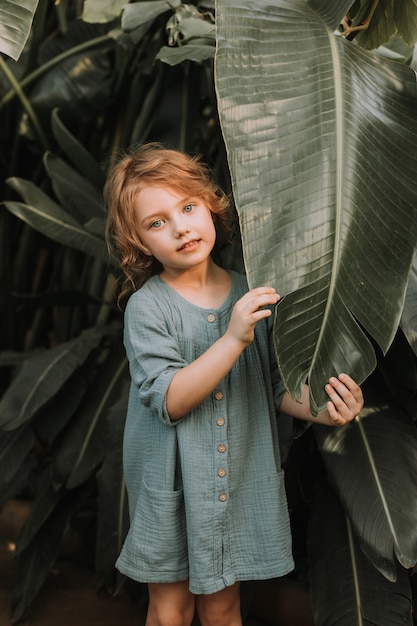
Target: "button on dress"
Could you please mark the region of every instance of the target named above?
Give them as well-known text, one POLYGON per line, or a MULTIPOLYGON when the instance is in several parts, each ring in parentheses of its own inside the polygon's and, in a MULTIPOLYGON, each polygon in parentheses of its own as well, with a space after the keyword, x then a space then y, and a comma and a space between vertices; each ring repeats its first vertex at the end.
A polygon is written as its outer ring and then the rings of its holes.
POLYGON ((131 373, 131 384, 124 439, 124 469, 129 502, 130 528, 116 565, 119 570, 130 578, 143 582, 174 582, 188 579, 190 591, 196 594, 214 593, 238 581, 273 578, 284 575, 293 569, 290 527, 279 448, 276 413, 283 391, 276 364, 271 333, 273 316, 259 322, 255 329, 255 339, 242 353, 230 372, 201 404, 179 420, 171 421, 166 408, 166 392, 175 373, 201 355, 226 332, 234 304, 248 289, 245 277, 231 271, 231 291, 218 310, 201 308, 184 299, 157 275, 130 297, 126 308, 124 340, 131 373))

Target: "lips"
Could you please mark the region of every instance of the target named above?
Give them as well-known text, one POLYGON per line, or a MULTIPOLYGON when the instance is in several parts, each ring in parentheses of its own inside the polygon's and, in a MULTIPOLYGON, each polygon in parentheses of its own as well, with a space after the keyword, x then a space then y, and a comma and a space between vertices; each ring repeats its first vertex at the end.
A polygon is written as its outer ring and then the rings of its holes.
POLYGON ((200 240, 194 239, 184 243, 179 249, 179 251, 190 249, 190 248, 194 248, 198 244, 200 240))

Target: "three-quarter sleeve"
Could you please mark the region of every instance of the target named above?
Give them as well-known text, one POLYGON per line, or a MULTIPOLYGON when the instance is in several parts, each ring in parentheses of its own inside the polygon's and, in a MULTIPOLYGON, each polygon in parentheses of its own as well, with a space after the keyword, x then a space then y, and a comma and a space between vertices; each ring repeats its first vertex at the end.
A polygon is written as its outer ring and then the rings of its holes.
POLYGON ((173 377, 177 371, 187 365, 186 361, 180 355, 178 341, 161 309, 156 302, 152 302, 139 291, 131 296, 126 309, 124 321, 124 341, 129 364, 132 383, 137 387, 140 400, 142 404, 150 408, 155 415, 165 423, 169 425, 174 425, 181 420, 171 421, 166 407, 166 393, 173 377))

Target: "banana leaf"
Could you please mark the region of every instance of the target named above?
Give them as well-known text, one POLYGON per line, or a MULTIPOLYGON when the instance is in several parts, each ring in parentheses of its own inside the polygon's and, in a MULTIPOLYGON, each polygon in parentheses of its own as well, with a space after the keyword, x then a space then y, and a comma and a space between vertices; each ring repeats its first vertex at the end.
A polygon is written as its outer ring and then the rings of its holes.
POLYGON ((404 307, 401 319, 401 327, 407 339, 415 354, 417 355, 417 256, 416 254, 411 270, 408 283, 404 307))
POLYGON ((48 467, 43 473, 37 484, 36 495, 31 504, 30 512, 19 534, 16 546, 16 556, 20 555, 29 547, 31 543, 53 513, 66 494, 62 491, 56 491, 53 487, 50 477, 50 472, 48 467))
POLYGON ((312 8, 302 0, 248 3, 235 0, 217 0, 217 23, 216 84, 220 118, 226 145, 243 241, 244 259, 250 286, 271 285, 285 298, 278 304, 275 322, 275 344, 282 378, 291 396, 299 400, 302 387, 308 378, 313 415, 326 406, 325 384, 329 376, 345 371, 361 384, 375 367, 376 358, 371 336, 385 353, 392 342, 400 320, 411 263, 417 242, 417 190, 414 179, 417 168, 417 118, 415 73, 408 67, 368 52, 331 31, 347 3, 340 3, 333 11, 333 0, 312 3, 312 8))
POLYGON ((60 118, 58 109, 53 109, 51 117, 51 126, 53 134, 59 146, 73 166, 97 189, 102 189, 105 182, 105 174, 96 161, 92 156, 72 133, 68 129, 63 123, 60 118))
POLYGON ((315 424, 313 427, 329 481, 333 486, 349 518, 362 550, 378 571, 390 581, 396 581, 398 561, 404 568, 411 569, 417 562, 417 430, 413 422, 399 409, 385 406, 367 406, 360 418, 343 428, 335 429, 315 424))
POLYGON ((90 353, 98 348, 104 337, 105 329, 97 326, 82 332, 80 336, 51 349, 36 353, 25 360, 21 369, 3 396, 0 403, 0 425, 7 430, 12 430, 31 419, 46 403, 58 393, 61 387, 71 376, 76 369, 89 357, 90 353))
POLYGON ((180 0, 157 0, 143 1, 136 3, 126 4, 123 10, 121 24, 123 31, 129 33, 135 42, 142 38, 145 31, 154 20, 162 14, 172 10, 181 4, 180 0))
POLYGON ((333 31, 339 26, 353 3, 352 0, 336 0, 332 1, 314 0, 307 0, 306 4, 308 4, 317 14, 327 26, 327 27, 333 31))
POLYGON ((87 231, 70 214, 65 212, 62 208, 31 182, 23 179, 15 178, 8 178, 7 183, 23 196, 27 204, 13 201, 7 201, 3 204, 12 213, 46 236, 58 242, 96 257, 106 262, 108 258, 107 248, 103 237, 99 237, 87 231))
POLYGON ((126 369, 127 363, 123 346, 119 343, 109 354, 105 363, 100 367, 99 372, 92 382, 90 391, 66 430, 64 435, 56 449, 53 466, 53 476, 54 484, 58 486, 65 484, 67 489, 73 489, 79 486, 89 478, 100 465, 106 453, 106 444, 104 434, 104 424, 109 408, 114 401, 115 396, 119 396, 121 381, 126 375, 126 369))
MULTIPOLYGON (((58 200, 68 213, 74 216, 77 221, 83 224, 90 219, 94 217, 105 218, 102 190, 95 187, 91 184, 89 180, 79 173, 59 157, 50 152, 46 152, 43 161, 46 170, 52 182, 53 189, 58 200), (74 189, 78 191, 74 195, 74 189)), ((104 240, 104 229, 101 236, 104 240)))
POLYGON ((39 0, 2 0, 0 11, 0 53, 4 53, 17 62, 28 38, 32 24, 33 19, 39 0))
POLYGON ((107 589, 115 593, 119 591, 125 579, 116 569, 114 565, 122 547, 127 532, 129 520, 127 494, 123 475, 122 452, 125 418, 127 411, 128 383, 124 383, 121 387, 120 398, 110 409, 106 421, 106 442, 108 451, 101 467, 96 475, 98 490, 98 513, 95 558, 95 571, 107 589))
POLYGON ((50 447, 55 441, 67 424, 75 414, 89 387, 89 380, 92 367, 92 359, 90 356, 82 365, 77 368, 67 381, 63 382, 58 391, 44 406, 31 422, 31 425, 39 441, 44 445, 50 447))
POLYGON ((20 497, 25 491, 30 483, 31 479, 32 479, 34 470, 36 470, 37 462, 33 456, 28 456, 24 459, 23 464, 19 464, 19 471, 15 474, 14 479, 6 484, 1 484, 0 495, 0 510, 2 510, 5 504, 12 499, 20 497))
POLYGON ((17 561, 17 567, 12 595, 12 623, 19 621, 44 584, 60 552, 63 539, 69 526, 74 507, 75 495, 68 498, 63 500, 54 510, 46 522, 39 531, 36 537, 36 541, 21 553, 17 561))
POLYGON ((87 22, 94 23, 103 23, 111 21, 118 17, 126 1, 127 0, 84 0, 82 19, 87 22))
POLYGON ((0 479, 0 491, 7 489, 8 485, 16 478, 16 474, 19 472, 35 442, 35 436, 31 425, 26 425, 22 428, 11 432, 6 432, 0 429, 0 466, 2 469, 0 479))
POLYGON ((182 46, 173 48, 164 45, 159 51, 155 58, 169 65, 174 66, 188 60, 196 62, 201 62, 214 57, 215 49, 213 45, 205 44, 191 44, 193 43, 182 46))
POLYGON ((350 524, 335 494, 324 477, 315 487, 312 505, 313 513, 310 521, 308 533, 309 557, 310 567, 309 574, 314 623, 318 626, 389 626, 402 624, 410 626, 413 624, 411 612, 412 603, 409 572, 396 564, 396 582, 390 582, 376 570, 362 552, 350 524))
POLYGON ((387 42, 397 33, 406 44, 413 45, 417 38, 417 5, 415 0, 403 0, 399 2, 395 0, 387 0, 376 2, 372 0, 355 2, 349 13, 349 29, 353 40, 354 36, 357 42, 362 46, 368 49, 375 49, 387 42), (361 28, 361 24, 369 22, 367 28, 361 28))

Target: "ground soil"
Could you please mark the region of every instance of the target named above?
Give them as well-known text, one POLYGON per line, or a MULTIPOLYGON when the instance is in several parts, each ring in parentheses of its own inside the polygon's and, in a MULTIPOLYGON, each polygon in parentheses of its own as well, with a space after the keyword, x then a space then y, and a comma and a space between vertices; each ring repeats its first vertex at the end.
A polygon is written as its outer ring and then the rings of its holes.
MULTIPOLYGON (((66 550, 59 558, 45 585, 23 619, 17 626, 144 626, 147 607, 143 603, 135 603, 127 592, 122 591, 118 596, 113 597, 100 593, 100 582, 88 566, 66 550)), ((283 579, 255 584, 249 614, 244 626, 314 626, 311 614, 310 601, 307 593, 292 581, 283 579)), ((16 539, 27 514, 27 505, 18 501, 7 502, 0 514, 0 626, 11 626, 11 593, 16 567, 13 551, 16 539)))

